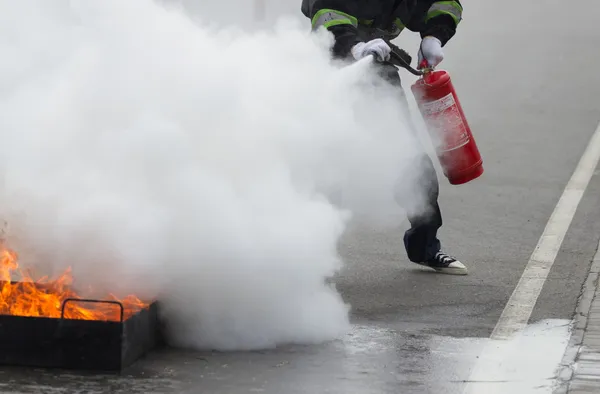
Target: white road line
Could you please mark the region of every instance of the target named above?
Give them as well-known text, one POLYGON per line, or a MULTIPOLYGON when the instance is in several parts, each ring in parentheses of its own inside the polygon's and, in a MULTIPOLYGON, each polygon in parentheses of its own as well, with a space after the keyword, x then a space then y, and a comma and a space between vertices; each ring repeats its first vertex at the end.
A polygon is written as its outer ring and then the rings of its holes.
POLYGON ((517 356, 528 357, 520 351, 519 340, 505 341, 519 336, 526 327, 546 279, 553 265, 579 204, 600 160, 600 123, 591 138, 576 168, 564 190, 529 260, 519 281, 507 303, 490 337, 491 341, 484 348, 463 392, 485 393, 503 392, 508 386, 500 382, 509 370, 513 370, 511 359, 517 356))
POLYGON ((527 324, 549 272, 553 265, 557 255, 583 195, 600 160, 600 123, 593 135, 572 176, 565 188, 527 264, 523 273, 491 335, 491 339, 505 339, 522 330, 527 324))

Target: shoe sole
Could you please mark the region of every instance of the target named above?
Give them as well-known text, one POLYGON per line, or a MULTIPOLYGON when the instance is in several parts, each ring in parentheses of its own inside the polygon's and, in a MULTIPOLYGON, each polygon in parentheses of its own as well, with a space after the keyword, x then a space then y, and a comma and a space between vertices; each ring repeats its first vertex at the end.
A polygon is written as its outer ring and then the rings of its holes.
POLYGON ((423 263, 417 262, 416 263, 416 264, 433 270, 438 273, 452 275, 467 275, 469 270, 465 267, 434 267, 423 263))
POLYGON ((469 271, 465 268, 449 268, 451 267, 445 268, 429 267, 439 273, 451 275, 467 275, 469 271))

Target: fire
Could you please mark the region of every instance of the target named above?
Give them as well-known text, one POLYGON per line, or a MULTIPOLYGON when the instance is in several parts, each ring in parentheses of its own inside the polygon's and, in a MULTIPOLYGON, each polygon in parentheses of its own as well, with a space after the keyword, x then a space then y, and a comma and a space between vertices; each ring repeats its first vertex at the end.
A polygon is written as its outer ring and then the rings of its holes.
MULTIPOLYGON (((121 309, 117 303, 75 301, 84 299, 69 288, 73 281, 70 267, 54 281, 44 277, 34 280, 31 275, 20 268, 18 262, 17 254, 10 250, 2 248, 0 252, 0 315, 59 318, 61 317, 61 311, 64 305, 64 318, 70 319, 89 320, 120 321, 121 309), (20 276, 19 282, 11 282, 14 274, 20 276)), ((133 295, 120 299, 111 294, 101 301, 117 301, 123 305, 123 321, 141 310, 149 306, 133 295)))

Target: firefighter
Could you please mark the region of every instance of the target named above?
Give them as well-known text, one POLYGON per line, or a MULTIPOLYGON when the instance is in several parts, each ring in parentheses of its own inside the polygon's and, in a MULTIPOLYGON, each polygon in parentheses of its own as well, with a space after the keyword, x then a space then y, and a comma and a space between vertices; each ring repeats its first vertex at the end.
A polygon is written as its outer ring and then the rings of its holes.
MULTIPOLYGON (((334 58, 353 61, 372 55, 381 61, 389 59, 392 48, 390 41, 397 37, 404 29, 419 33, 421 41, 417 55, 417 67, 433 69, 444 59, 443 47, 455 35, 457 27, 462 17, 462 6, 459 0, 442 1, 430 0, 302 0, 301 12, 312 21, 312 30, 326 28, 335 38, 331 51, 334 58)), ((422 184, 427 207, 416 211, 407 210, 407 216, 411 225, 404 235, 404 243, 409 260, 444 274, 467 275, 467 267, 454 257, 442 251, 437 233, 442 224, 441 212, 438 204, 439 186, 437 175, 431 159, 423 149, 415 169, 421 186, 422 184)), ((393 66, 383 63, 377 69, 380 76, 387 82, 399 87, 400 95, 407 105, 406 97, 402 89, 398 69, 393 66)), ((397 202, 402 205, 403 197, 399 191, 395 196, 397 202)))

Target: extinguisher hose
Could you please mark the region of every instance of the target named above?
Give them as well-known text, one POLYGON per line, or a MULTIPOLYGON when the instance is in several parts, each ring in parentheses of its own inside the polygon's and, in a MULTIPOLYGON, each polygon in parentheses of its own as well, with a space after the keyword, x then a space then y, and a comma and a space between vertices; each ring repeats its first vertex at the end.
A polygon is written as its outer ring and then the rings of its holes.
POLYGON ((410 64, 411 58, 409 54, 405 51, 390 43, 388 43, 392 49, 390 53, 390 60, 380 61, 377 54, 373 52, 372 54, 374 61, 384 64, 392 65, 398 67, 404 68, 414 75, 419 76, 424 75, 424 72, 419 70, 414 69, 410 64))
POLYGON ((414 75, 419 76, 423 76, 424 72, 415 69, 401 56, 394 51, 393 50, 390 54, 390 59, 391 60, 387 61, 393 65, 398 66, 404 68, 414 75))

